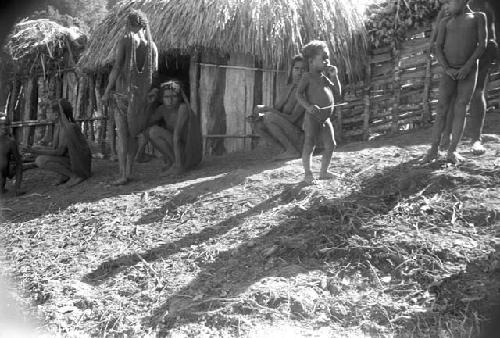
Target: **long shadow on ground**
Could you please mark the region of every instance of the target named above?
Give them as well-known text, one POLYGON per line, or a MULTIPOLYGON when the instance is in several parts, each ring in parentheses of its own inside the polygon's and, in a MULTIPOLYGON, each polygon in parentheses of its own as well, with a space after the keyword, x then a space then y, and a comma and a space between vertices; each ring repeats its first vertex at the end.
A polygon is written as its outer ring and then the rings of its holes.
MULTIPOLYGON (((367 268, 360 273, 372 276, 371 266, 387 274, 392 274, 395 266, 403 263, 404 258, 384 247, 367 247, 365 243, 375 236, 383 236, 385 224, 376 229, 365 229, 364 225, 367 220, 383 217, 396 206, 402 199, 418 192, 431 196, 445 188, 439 179, 431 179, 435 171, 441 167, 414 168, 412 161, 384 169, 382 173, 369 177, 362 182, 359 190, 342 198, 326 199, 320 196, 313 199, 309 209, 290 210, 285 221, 254 240, 251 246, 244 244, 234 250, 221 252, 212 263, 200 263, 201 271, 196 279, 170 297, 166 302, 154 310, 153 315, 145 319, 150 325, 163 324, 166 329, 179 322, 195 322, 199 313, 204 314, 224 307, 224 298, 229 299, 237 297, 246 291, 250 286, 263 278, 273 276, 292 277, 296 274, 318 269, 325 269, 329 264, 343 262, 347 265, 363 265, 367 268), (195 295, 203 295, 202 300, 195 295), (366 267, 367 261, 372 262, 366 267), (391 265, 386 262, 392 260, 391 265)), ((304 186, 292 186, 254 210, 231 218, 221 223, 227 227, 234 227, 239 225, 244 217, 248 217, 274 205, 287 204, 294 200, 299 200, 307 196, 304 186)), ((431 275, 417 272, 414 277, 424 289, 434 281, 431 275)), ((173 252, 162 247, 150 251, 155 253, 154 258, 165 257, 173 252)), ((409 253, 421 249, 410 242, 405 244, 409 253)), ((263 302, 262 306, 274 308, 278 306, 275 299, 272 303, 263 302)), ((378 319, 380 325, 390 325, 387 318, 378 319)), ((208 230, 204 235, 208 235, 214 230, 208 230)), ((451 211, 445 217, 451 217, 451 211)), ((461 182, 454 182, 455 187, 461 182)))

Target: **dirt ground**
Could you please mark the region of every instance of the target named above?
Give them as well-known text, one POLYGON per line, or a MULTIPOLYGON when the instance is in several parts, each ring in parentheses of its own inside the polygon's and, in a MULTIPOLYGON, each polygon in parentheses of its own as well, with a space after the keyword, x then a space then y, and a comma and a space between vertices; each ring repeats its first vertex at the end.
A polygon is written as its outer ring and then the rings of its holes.
MULTIPOLYGON (((177 177, 158 177, 161 164, 157 159, 137 166, 137 178, 127 186, 119 187, 108 185, 117 173, 117 163, 104 160, 93 161, 93 177, 73 189, 52 186, 57 177, 34 170, 26 173, 24 185, 27 194, 18 198, 8 194, 1 201, 2 273, 5 295, 0 295, 0 332, 16 325, 39 334, 69 336, 267 337, 358 337, 362 336, 469 337, 478 335, 498 302, 499 276, 494 233, 500 226, 500 115, 489 113, 485 133, 490 134, 484 156, 473 156, 465 142, 460 149, 467 162, 457 167, 442 162, 421 166, 416 161, 426 151, 430 130, 343 145, 335 152, 330 169, 337 177, 308 186, 301 183, 303 173, 300 160, 272 161, 273 150, 264 149, 212 158, 193 171, 177 177)), ((313 168, 318 172, 320 157, 315 156, 313 168)))

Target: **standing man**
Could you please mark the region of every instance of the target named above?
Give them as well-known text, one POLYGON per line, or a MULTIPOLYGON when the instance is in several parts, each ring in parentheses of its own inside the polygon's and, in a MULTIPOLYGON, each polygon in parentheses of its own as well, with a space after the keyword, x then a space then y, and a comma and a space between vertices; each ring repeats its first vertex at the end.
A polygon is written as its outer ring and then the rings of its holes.
POLYGON ((138 146, 138 135, 144 131, 149 117, 145 109, 146 105, 147 93, 151 86, 153 74, 158 69, 158 54, 156 46, 152 40, 149 24, 144 13, 138 10, 131 10, 128 15, 126 32, 116 46, 115 60, 103 98, 104 104, 114 101, 114 115, 117 131, 117 151, 120 175, 112 184, 117 185, 126 184, 131 177, 133 164, 138 146), (115 88, 114 93, 110 93, 115 88))

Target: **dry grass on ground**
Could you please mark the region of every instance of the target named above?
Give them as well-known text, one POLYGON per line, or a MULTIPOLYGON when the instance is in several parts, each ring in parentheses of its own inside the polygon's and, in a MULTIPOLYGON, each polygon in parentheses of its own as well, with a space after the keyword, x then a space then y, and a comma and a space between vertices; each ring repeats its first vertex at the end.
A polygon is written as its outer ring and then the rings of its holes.
POLYGON ((70 336, 89 335, 145 336, 157 334, 177 337, 205 335, 214 337, 317 336, 416 336, 465 337, 477 335, 481 323, 496 299, 499 285, 494 252, 495 224, 499 222, 500 200, 500 142, 488 142, 485 156, 474 157, 463 147, 467 162, 456 168, 440 162, 429 166, 416 165, 416 159, 425 151, 429 130, 412 134, 343 146, 335 153, 331 168, 337 178, 310 186, 301 185, 302 173, 300 161, 274 162, 259 153, 235 154, 210 160, 197 170, 177 178, 157 178, 160 163, 139 164, 139 179, 126 187, 112 187, 107 184, 114 174, 117 164, 99 160, 95 162, 93 178, 71 191, 39 184, 40 172, 27 173, 26 184, 33 187, 25 197, 3 199, 0 239, 4 249, 4 276, 15 280, 19 293, 18 302, 39 320, 38 329, 70 336))

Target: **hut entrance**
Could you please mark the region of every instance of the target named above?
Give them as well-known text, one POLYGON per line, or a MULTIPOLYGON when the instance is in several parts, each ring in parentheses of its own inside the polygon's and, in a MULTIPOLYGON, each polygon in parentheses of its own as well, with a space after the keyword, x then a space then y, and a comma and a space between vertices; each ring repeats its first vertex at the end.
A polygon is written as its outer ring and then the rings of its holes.
POLYGON ((190 56, 186 55, 174 55, 163 53, 159 58, 159 64, 158 68, 159 76, 159 81, 158 85, 166 81, 175 79, 181 81, 184 90, 187 96, 190 97, 189 69, 190 65, 190 56))

